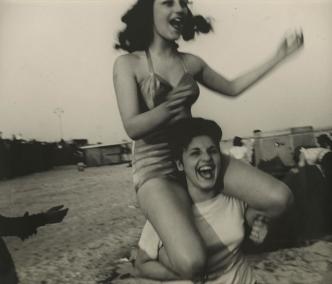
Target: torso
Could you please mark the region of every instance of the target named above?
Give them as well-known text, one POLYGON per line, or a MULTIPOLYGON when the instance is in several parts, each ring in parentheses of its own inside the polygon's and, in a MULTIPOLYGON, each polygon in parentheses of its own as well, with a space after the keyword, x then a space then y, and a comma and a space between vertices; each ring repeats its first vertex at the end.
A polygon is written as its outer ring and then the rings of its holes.
POLYGON ((185 61, 184 54, 179 53, 178 63, 177 61, 173 68, 172 65, 166 67, 162 74, 159 70, 164 68, 156 68, 149 50, 140 55, 140 65, 145 65, 137 68, 136 75, 136 79, 138 83, 139 95, 142 111, 149 110, 170 99, 173 94, 176 94, 177 89, 185 85, 191 88, 191 94, 183 104, 186 106, 184 116, 185 117, 191 116, 191 105, 197 100, 199 93, 199 88, 194 78, 194 74, 192 74, 185 61))
MULTIPOLYGON (((251 267, 242 253, 240 247, 245 235, 244 227, 245 213, 245 204, 237 199, 220 194, 218 194, 215 198, 195 204, 193 210, 195 219, 195 223, 205 243, 208 255, 208 263, 207 267, 209 276, 207 283, 223 283, 227 284, 234 283, 240 283, 253 284, 255 281, 251 267)), ((145 250, 151 258, 157 257, 156 249, 162 245, 159 236, 148 221, 143 231, 141 239, 139 244, 141 249, 145 250)))
POLYGON ((247 265, 246 260, 242 254, 240 247, 245 235, 244 224, 245 207, 244 203, 234 198, 226 196, 219 193, 216 197, 207 201, 195 204, 194 209, 194 214, 197 227, 205 242, 207 249, 209 262, 208 265, 210 280, 218 279, 217 283, 253 283, 253 278, 250 267, 247 265))
MULTIPOLYGON (((141 112, 147 111, 170 99, 172 95, 177 94, 178 88, 186 86, 190 90, 190 94, 183 103, 185 107, 182 113, 180 114, 181 118, 191 117, 191 106, 197 100, 199 93, 199 88, 190 69, 186 66, 183 58, 181 58, 182 62, 178 62, 174 68, 174 73, 171 77, 167 79, 156 70, 149 53, 141 52, 136 52, 130 56, 134 57, 132 65, 134 69, 135 78, 137 83, 139 107, 141 112), (173 77, 174 74, 179 78, 173 77)), ((169 137, 168 132, 171 125, 165 124, 166 125, 144 137, 135 141, 133 148, 133 173, 135 190, 137 190, 147 181, 151 179, 160 177, 165 178, 165 177, 178 180, 178 174, 169 144, 169 137)), ((179 56, 183 56, 181 53, 179 56)))

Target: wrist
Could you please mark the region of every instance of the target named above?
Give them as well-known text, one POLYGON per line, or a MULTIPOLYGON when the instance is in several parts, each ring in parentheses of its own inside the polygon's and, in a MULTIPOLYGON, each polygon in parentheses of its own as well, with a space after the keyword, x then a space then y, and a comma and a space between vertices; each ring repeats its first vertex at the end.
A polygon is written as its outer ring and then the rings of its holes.
POLYGON ((156 107, 155 108, 156 113, 158 117, 161 121, 161 122, 166 123, 172 118, 172 114, 170 112, 167 107, 167 103, 165 102, 162 103, 156 107))
POLYGON ((286 53, 281 50, 278 50, 274 56, 273 59, 276 63, 277 64, 284 60, 287 56, 286 53))

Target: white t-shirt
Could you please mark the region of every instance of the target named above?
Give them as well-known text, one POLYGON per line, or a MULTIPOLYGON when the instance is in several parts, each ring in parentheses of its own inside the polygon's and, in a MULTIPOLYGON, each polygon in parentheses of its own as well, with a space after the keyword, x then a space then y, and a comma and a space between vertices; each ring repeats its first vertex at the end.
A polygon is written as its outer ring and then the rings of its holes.
POLYGON ((301 147, 300 152, 303 153, 305 159, 307 163, 307 164, 312 165, 318 164, 320 162, 324 155, 331 151, 331 150, 324 148, 318 147, 314 147, 316 148, 302 148, 301 147))
MULTIPOLYGON (((245 209, 244 203, 234 198, 226 196, 222 194, 218 194, 215 198, 195 204, 193 209, 195 218, 195 222, 199 231, 205 242, 207 248, 208 258, 208 283, 229 284, 251 284, 255 283, 253 272, 245 257, 240 250, 240 246, 244 238, 245 231, 244 227, 245 209)), ((139 247, 143 250, 153 259, 158 259, 158 250, 161 246, 161 240, 151 224, 147 222, 143 230, 139 243, 139 247)), ((193 283, 189 281, 169 281, 164 283, 193 283)))

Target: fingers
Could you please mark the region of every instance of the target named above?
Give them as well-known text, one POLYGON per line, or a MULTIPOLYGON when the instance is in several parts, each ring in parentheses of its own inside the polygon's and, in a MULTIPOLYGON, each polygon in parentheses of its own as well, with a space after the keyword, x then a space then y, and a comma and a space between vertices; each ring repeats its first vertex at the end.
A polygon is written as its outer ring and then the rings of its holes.
POLYGON ((266 217, 262 215, 260 215, 256 217, 253 223, 251 232, 249 238, 254 242, 258 244, 263 242, 267 235, 268 231, 268 229, 266 221, 266 217))
POLYGON ((55 206, 49 209, 47 212, 51 212, 60 210, 61 209, 65 206, 63 205, 58 205, 60 206, 55 206))
POLYGON ((50 224, 61 223, 67 214, 67 211, 63 213, 63 214, 55 216, 49 217, 47 221, 47 224, 50 224))
POLYGON ((186 100, 185 98, 181 98, 173 101, 169 101, 167 104, 167 108, 171 111, 173 111, 177 109, 182 109, 184 108, 184 104, 186 100))
POLYGON ((300 31, 295 31, 294 36, 295 36, 295 40, 294 41, 297 46, 298 47, 302 46, 304 42, 304 38, 302 29, 298 30, 300 31))
POLYGON ((182 84, 178 86, 170 91, 170 93, 174 93, 181 92, 188 90, 191 90, 192 89, 192 85, 190 84, 182 84))
POLYGON ((297 48, 303 45, 304 41, 303 31, 302 28, 299 28, 299 29, 291 31, 286 33, 286 44, 288 48, 296 47, 297 48))
POLYGON ((192 89, 191 85, 185 85, 183 86, 179 86, 179 87, 174 89, 170 92, 168 94, 168 99, 173 100, 171 99, 176 99, 182 97, 187 97, 192 95, 192 89))
POLYGON ((259 222, 263 222, 265 217, 266 216, 260 215, 259 215, 255 218, 254 223, 257 222, 255 223, 259 222))
POLYGON ((304 37, 302 28, 300 28, 298 36, 299 40, 299 41, 301 44, 302 46, 304 43, 304 37))
POLYGON ((63 208, 62 204, 61 206, 54 207, 54 208, 58 208, 57 210, 47 211, 46 216, 48 225, 49 224, 60 223, 64 219, 67 214, 69 209, 68 208, 62 209, 63 208))

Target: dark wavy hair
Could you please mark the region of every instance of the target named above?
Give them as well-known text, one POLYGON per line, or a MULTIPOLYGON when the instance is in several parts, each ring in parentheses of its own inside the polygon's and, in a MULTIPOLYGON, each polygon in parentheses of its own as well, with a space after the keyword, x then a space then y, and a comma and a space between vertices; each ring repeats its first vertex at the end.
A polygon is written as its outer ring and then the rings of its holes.
POLYGON ((175 159, 181 159, 182 153, 184 149, 186 149, 192 140, 194 138, 198 136, 207 136, 211 138, 216 145, 219 145, 222 137, 222 130, 220 126, 214 121, 197 117, 195 118, 186 118, 179 121, 174 124, 169 131, 170 145, 175 159))
MULTIPOLYGON (((123 30, 118 33, 118 43, 114 44, 116 49, 122 49, 128 52, 146 50, 152 41, 153 37, 153 5, 155 0, 139 0, 123 15, 121 19, 126 26, 123 30)), ((212 26, 209 20, 200 15, 193 15, 188 7, 188 14, 185 20, 182 36, 185 41, 188 41, 194 39, 196 34, 203 33, 208 33, 212 30, 212 26)))

